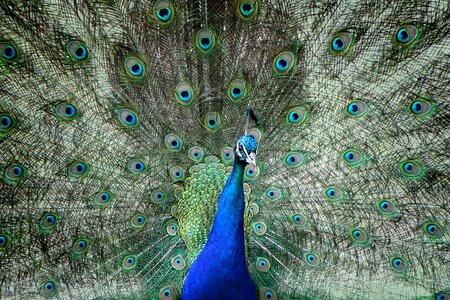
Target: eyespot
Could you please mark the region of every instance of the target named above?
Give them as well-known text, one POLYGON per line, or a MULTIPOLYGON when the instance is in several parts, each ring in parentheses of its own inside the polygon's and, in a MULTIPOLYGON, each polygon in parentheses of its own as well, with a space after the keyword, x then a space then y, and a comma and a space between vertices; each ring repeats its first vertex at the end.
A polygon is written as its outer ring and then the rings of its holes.
POLYGON ((304 163, 305 159, 303 155, 299 152, 289 152, 284 159, 284 163, 287 167, 292 168, 297 168, 301 166, 304 163))
POLYGON ((308 266, 315 267, 319 265, 320 261, 319 257, 316 254, 312 253, 304 253, 303 258, 304 256, 304 260, 308 266))
POLYGON ((234 159, 234 152, 232 148, 230 147, 224 147, 221 152, 221 158, 224 163, 227 164, 231 163, 234 159))
POLYGON ((55 105, 55 113, 58 118, 62 120, 69 121, 73 120, 78 117, 78 111, 75 105, 71 104, 68 102, 61 102, 55 105))
POLYGON ((249 206, 249 210, 251 211, 253 215, 255 215, 259 213, 259 207, 257 203, 251 203, 249 206))
POLYGON ((204 153, 202 149, 198 146, 194 146, 189 149, 188 154, 190 159, 197 163, 201 161, 203 157, 204 153))
POLYGON ((360 117, 364 116, 367 112, 368 111, 368 107, 366 103, 364 101, 360 100, 352 100, 346 107, 346 111, 345 109, 346 114, 350 117, 360 117))
POLYGON ((271 289, 267 288, 262 288, 260 292, 260 297, 261 299, 276 300, 277 298, 277 296, 275 292, 271 289))
POLYGON ((331 186, 323 190, 323 194, 327 200, 329 200, 331 204, 336 204, 345 200, 345 197, 346 193, 341 189, 335 186, 331 186))
POLYGON ((409 104, 408 108, 411 113, 415 116, 421 118, 425 118, 430 116, 433 112, 433 103, 427 100, 423 99, 419 99, 414 101, 409 104))
POLYGON ((397 31, 395 35, 395 40, 399 45, 404 46, 412 44, 413 42, 418 40, 419 36, 419 29, 416 27, 412 25, 402 25, 397 31))
POLYGON ((123 109, 118 111, 117 115, 119 123, 120 126, 126 128, 133 128, 138 126, 138 119, 137 115, 134 111, 127 109, 123 109))
POLYGON ((221 125, 221 121, 220 114, 216 112, 210 112, 206 114, 204 120, 204 125, 207 130, 211 132, 213 132, 217 130, 220 126, 221 125))
POLYGON ((357 244, 363 244, 367 243, 368 239, 368 237, 366 233, 361 229, 353 229, 351 230, 350 231, 350 235, 353 242, 357 244))
POLYGON ((147 222, 147 218, 145 215, 138 213, 134 215, 133 215, 131 219, 131 225, 132 229, 137 229, 137 230, 141 229, 145 226, 147 222))
POLYGON ((175 166, 170 169, 170 175, 174 181, 181 181, 185 179, 185 173, 183 169, 179 166, 175 166))
POLYGON ((289 110, 286 118, 287 124, 294 126, 296 126, 300 125, 305 122, 308 118, 308 112, 305 107, 299 106, 293 108, 289 110))
POLYGON ((82 42, 78 41, 71 41, 66 44, 66 49, 67 53, 72 61, 78 62, 82 62, 87 60, 88 58, 88 50, 87 48, 82 42))
POLYGON ((58 219, 58 217, 56 214, 52 213, 44 213, 40 218, 39 222, 39 226, 42 232, 49 232, 56 227, 58 219))
POLYGON ((357 149, 349 149, 340 153, 340 156, 346 165, 351 166, 357 166, 363 163, 365 158, 363 152, 357 149))
POLYGON ((16 123, 14 118, 10 115, 6 113, 1 113, 0 111, 0 134, 3 133, 5 133, 9 131, 14 127, 16 123))
POLYGON ((443 227, 438 223, 434 221, 426 221, 422 226, 423 230, 428 237, 431 238, 441 238, 443 235, 443 231, 444 233, 443 227))
POLYGON ((12 42, 12 41, 5 40, 1 41, 0 39, 0 59, 5 61, 10 62, 14 60, 18 57, 18 52, 16 47, 12 42))
POLYGON ((248 95, 248 85, 244 80, 238 79, 234 79, 236 80, 231 81, 228 87, 228 97, 232 102, 237 103, 243 99, 248 95))
POLYGON ((351 33, 345 32, 340 32, 335 35, 331 38, 330 45, 330 52, 333 54, 344 54, 346 53, 353 47, 355 39, 353 35, 351 33))
POLYGON ((72 248, 73 254, 78 255, 82 255, 86 253, 89 247, 90 243, 88 239, 83 238, 79 238, 73 242, 72 248))
POLYGON ((296 57, 293 52, 289 51, 282 51, 275 57, 274 64, 274 69, 275 73, 280 74, 288 73, 293 67, 296 62, 296 57))
POLYGON ((43 282, 42 289, 42 294, 46 297, 52 297, 56 295, 57 293, 57 282, 54 280, 47 280, 43 282))
POLYGON ((166 193, 163 190, 159 189, 153 191, 151 197, 154 202, 160 204, 158 203, 162 203, 165 199, 166 197, 166 193))
POLYGON ((400 273, 404 273, 405 271, 405 264, 402 258, 396 256, 390 258, 390 265, 391 269, 395 271, 396 272, 400 273))
POLYGON ((125 71, 129 78, 134 79, 138 79, 142 78, 145 74, 145 69, 144 62, 140 59, 134 56, 130 56, 125 59, 123 64, 125 71))
POLYGON ((7 248, 9 244, 11 238, 10 235, 3 233, 1 233, 0 236, 0 251, 1 251, 7 248))
POLYGON ((265 198, 269 201, 275 201, 281 199, 282 195, 282 193, 280 189, 273 187, 269 187, 264 193, 265 198))
POLYGON ((159 295, 161 300, 172 300, 176 299, 176 292, 175 288, 171 286, 166 286, 168 287, 165 287, 161 290, 159 295))
POLYGON ((215 45, 216 41, 215 39, 216 39, 215 35, 211 30, 207 28, 203 28, 197 33, 196 38, 196 44, 197 46, 202 52, 207 53, 213 49, 215 45))
POLYGON ((425 173, 425 169, 422 163, 416 160, 406 160, 400 163, 400 167, 401 173, 405 178, 416 179, 421 178, 424 174, 425 173))
POLYGON ((246 21, 250 20, 254 17, 255 17, 258 12, 258 8, 259 6, 258 1, 244 0, 242 0, 238 2, 238 14, 242 19, 246 21))
POLYGON ((160 0, 155 3, 153 10, 154 10, 154 15, 157 21, 161 23, 166 24, 170 23, 173 19, 173 7, 170 1, 164 0, 160 0))
POLYGON ((252 228, 254 232, 258 235, 262 235, 266 233, 267 229, 267 227, 265 223, 263 222, 255 222, 253 223, 252 224, 252 228))
POLYGON ((259 175, 259 171, 260 172, 258 167, 255 167, 251 165, 247 165, 245 168, 244 175, 244 179, 249 180, 251 180, 255 178, 259 175))
POLYGON ((105 207, 110 203, 112 198, 112 194, 110 192, 106 191, 101 191, 97 193, 96 193, 94 197, 94 205, 100 207, 105 207))
POLYGON ((129 171, 133 174, 139 174, 143 173, 146 169, 145 163, 141 160, 137 159, 133 159, 129 161, 127 165, 129 171))
POLYGON ((261 272, 267 272, 270 268, 270 262, 265 258, 261 257, 257 257, 256 266, 257 270, 261 272))
POLYGON ((182 144, 181 140, 177 135, 173 134, 167 134, 165 138, 165 144, 168 149, 178 151, 176 150, 180 150, 182 144))
POLYGON ((171 236, 175 236, 177 233, 178 228, 176 224, 170 224, 168 225, 167 225, 166 229, 167 233, 171 236))
POLYGON ((302 226, 305 225, 307 220, 305 216, 301 214, 297 213, 290 216, 290 220, 296 225, 298 226, 302 226))
POLYGON ((377 200, 376 206, 379 213, 384 217, 391 218, 396 216, 399 214, 398 205, 395 199, 387 199, 385 198, 378 201, 377 200))
POLYGON ((450 296, 446 293, 449 293, 447 292, 440 291, 434 294, 434 298, 437 300, 442 300, 449 299, 450 296))
POLYGON ((68 167, 68 175, 71 177, 76 178, 80 178, 86 176, 90 169, 90 167, 84 162, 80 160, 79 160, 72 162, 68 167))
POLYGON ((15 184, 22 180, 25 176, 27 172, 27 170, 22 164, 18 163, 13 163, 7 167, 4 173, 4 178, 5 182, 15 184))
POLYGON ((137 265, 137 260, 136 256, 130 255, 129 256, 125 256, 122 262, 122 266, 125 271, 128 271, 134 269, 137 265))
POLYGON ((184 258, 180 255, 178 255, 174 257, 171 262, 172 263, 172 267, 177 270, 183 270, 185 267, 185 262, 184 258))
POLYGON ((176 99, 179 104, 186 106, 190 106, 190 105, 194 99, 194 91, 190 84, 186 82, 182 82, 176 86, 174 93, 176 99))

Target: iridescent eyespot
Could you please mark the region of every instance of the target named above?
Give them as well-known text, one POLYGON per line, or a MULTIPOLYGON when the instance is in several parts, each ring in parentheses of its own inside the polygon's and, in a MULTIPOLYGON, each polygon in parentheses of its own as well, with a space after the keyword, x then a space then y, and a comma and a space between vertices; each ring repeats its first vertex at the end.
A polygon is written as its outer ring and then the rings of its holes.
POLYGON ((78 41, 71 41, 66 44, 66 50, 69 57, 72 61, 78 62, 82 62, 87 60, 88 58, 88 50, 87 48, 82 42, 78 41))
POLYGON ((132 255, 131 255, 124 257, 124 258, 122 262, 122 266, 125 271, 128 271, 134 269, 137 265, 137 257, 132 255))
POLYGON ((236 103, 240 101, 246 97, 247 96, 249 87, 246 81, 239 79, 233 79, 235 80, 231 81, 228 87, 228 97, 232 102, 236 103))
POLYGON ((142 78, 145 74, 145 66, 143 61, 137 57, 133 56, 132 56, 125 58, 123 65, 125 71, 129 78, 134 79, 138 79, 142 78))
POLYGON ((420 32, 418 28, 412 25, 402 25, 397 31, 395 35, 395 40, 399 45, 404 46, 409 45, 418 40, 419 36, 420 36, 420 32))
POLYGON ((409 104, 408 108, 411 113, 415 116, 419 118, 426 118, 430 116, 433 112, 434 106, 432 102, 424 99, 420 99, 414 101, 409 104))
POLYGON ((6 113, 1 113, 0 111, 0 134, 3 133, 5 133, 9 131, 14 127, 16 123, 14 118, 10 115, 6 113))
POLYGON ((157 21, 163 24, 167 24, 171 22, 173 19, 173 14, 174 10, 172 5, 170 1, 166 0, 161 0, 157 1, 153 8, 154 15, 157 21))
POLYGON ((394 199, 388 199, 384 198, 376 202, 376 207, 381 216, 388 218, 396 217, 399 213, 397 201, 394 199))
POLYGON ((167 134, 165 138, 165 144, 168 149, 178 151, 176 150, 180 150, 182 144, 181 140, 177 135, 173 134, 167 134))
POLYGON ((257 270, 261 272, 267 272, 270 268, 270 261, 269 263, 268 259, 261 257, 257 257, 256 266, 257 270))
POLYGON ((79 238, 73 242, 72 247, 73 254, 78 255, 76 256, 82 255, 86 253, 89 247, 90 243, 88 239, 83 238, 79 238))
POLYGON ((133 128, 138 126, 138 119, 137 114, 133 111, 129 109, 122 109, 117 112, 117 116, 118 120, 120 126, 124 128, 133 128))
POLYGON ((274 69, 275 73, 280 74, 288 73, 293 67, 296 62, 296 58, 295 54, 291 51, 283 51, 278 54, 275 58, 274 63, 274 69))
POLYGON ((442 237, 444 232, 444 227, 441 226, 438 222, 434 221, 426 221, 422 226, 422 228, 425 233, 429 238, 433 239, 437 239, 442 237))
POLYGON ((176 255, 171 261, 172 267, 177 270, 182 270, 184 269, 186 264, 184 258, 180 255, 176 255))
POLYGON ((85 161, 77 160, 68 165, 67 169, 68 175, 69 176, 73 178, 80 178, 85 176, 90 171, 90 167, 87 163, 83 162, 85 161))
POLYGON ((323 190, 323 192, 322 192, 326 199, 330 201, 331 204, 336 204, 344 201, 345 200, 346 192, 339 188, 335 186, 331 186, 323 190))
POLYGON ((249 209, 253 215, 255 215, 259 213, 259 205, 256 203, 253 203, 249 204, 249 209))
POLYGON ((234 152, 232 148, 230 147, 224 147, 221 152, 221 158, 225 165, 226 164, 230 164, 234 159, 234 152))
POLYGON ((355 40, 354 36, 350 33, 346 32, 340 32, 333 36, 330 41, 330 52, 333 54, 344 54, 346 53, 353 47, 355 40))
POLYGON ((404 273, 405 271, 405 264, 402 258, 396 256, 390 258, 390 265, 391 269, 395 271, 396 272, 400 273, 404 273))
POLYGON ((18 57, 18 52, 16 47, 11 41, 5 40, 0 40, 0 60, 3 60, 7 62, 11 62, 12 61, 18 57))
POLYGON ((238 3, 238 14, 242 19, 246 21, 250 20, 258 13, 258 9, 259 5, 258 0, 240 0, 238 3))
POLYGON ((367 112, 368 110, 368 106, 364 101, 360 100, 353 100, 347 105, 345 111, 348 117, 360 117, 364 116, 367 112))
POLYGON ((182 82, 176 86, 174 93, 176 99, 178 103, 185 106, 189 106, 192 102, 194 99, 194 91, 190 84, 186 82, 182 82))
POLYGON ((188 154, 190 159, 197 163, 201 161, 203 157, 204 153, 203 149, 198 146, 194 146, 189 149, 188 154))
POLYGON ((347 149, 339 154, 341 158, 344 162, 346 165, 354 167, 364 163, 365 159, 365 156, 363 152, 357 149, 347 149))
POLYGON ((425 173, 425 169, 423 165, 420 161, 416 160, 406 160, 402 162, 401 162, 399 167, 401 171, 401 174, 406 178, 414 179, 418 179, 422 177, 425 173))
POLYGON ((364 230, 360 229, 351 229, 350 231, 350 235, 352 240, 355 244, 362 245, 367 244, 368 240, 368 236, 366 232, 364 230))
POLYGON ((287 154, 284 159, 284 163, 287 167, 292 168, 297 168, 301 166, 304 163, 305 159, 304 155, 302 153, 298 152, 291 152, 287 154))
POLYGON ((143 173, 146 169, 145 163, 141 160, 137 159, 132 159, 127 163, 127 167, 130 172, 135 175, 143 173))
POLYGON ((265 223, 263 222, 255 222, 251 224, 253 225, 252 226, 253 232, 254 232, 258 235, 262 235, 266 233, 267 229, 267 227, 265 223))
POLYGON ((216 42, 216 38, 214 32, 207 28, 203 28, 197 33, 196 38, 196 44, 197 46, 202 52, 207 53, 211 51, 214 47, 216 42))
POLYGON ((248 165, 245 167, 244 174, 244 179, 247 180, 251 180, 255 178, 259 175, 259 169, 257 166, 255 167, 252 165, 248 165))
POLYGON ((307 219, 304 215, 300 214, 297 213, 290 216, 290 220, 296 225, 298 226, 302 226, 306 224, 307 219))
POLYGON ((267 288, 262 288, 260 292, 260 299, 277 300, 277 296, 275 292, 271 289, 267 288))
POLYGON ((265 198, 270 201, 274 201, 278 200, 283 197, 281 190, 277 188, 273 187, 269 187, 264 193, 265 198))
POLYGON ((164 201, 166 197, 166 196, 165 192, 159 189, 158 189, 154 191, 153 191, 151 196, 152 200, 156 203, 160 203, 164 201))
POLYGON ((65 102, 60 102, 55 105, 55 113, 58 118, 62 120, 69 121, 73 120, 79 116, 78 111, 75 105, 72 104, 68 102, 64 101, 65 102))
POLYGON ((293 108, 289 110, 287 114, 286 119, 287 124, 294 126, 297 126, 302 124, 307 120, 309 116, 308 112, 306 108, 302 106, 298 106, 293 108))
POLYGON ((46 297, 52 297, 56 295, 58 291, 57 286, 57 284, 56 280, 51 279, 43 282, 42 289, 42 294, 46 297))
POLYGON ((106 191, 101 191, 97 193, 96 194, 94 197, 94 205, 100 207, 106 207, 110 202, 112 198, 112 194, 110 192, 106 191))
POLYGON ((315 267, 319 265, 320 261, 319 257, 316 254, 312 253, 304 253, 303 258, 304 256, 304 260, 308 266, 315 267))
POLYGON ((22 164, 18 163, 11 163, 6 169, 4 173, 4 181, 8 183, 15 184, 16 184, 24 178, 27 172, 27 168, 25 168, 22 164))
POLYGON ((177 234, 177 229, 178 231, 177 225, 173 224, 168 224, 170 225, 167 225, 166 229, 167 233, 171 236, 173 236, 177 234))
POLYGON ((220 127, 221 123, 221 118, 219 113, 215 112, 210 112, 206 114, 204 120, 204 125, 207 130, 211 132, 213 132, 217 130, 220 127))
POLYGON ((138 213, 134 215, 133 215, 131 219, 131 225, 132 229, 138 229, 138 230, 143 228, 147 222, 147 219, 145 215, 138 213))
POLYGON ((169 286, 162 288, 159 294, 160 299, 163 300, 172 300, 176 299, 177 296, 175 288, 172 286, 169 286))
POLYGON ((53 229, 54 229, 57 224, 58 219, 58 215, 57 215, 53 213, 44 213, 40 218, 39 222, 39 226, 41 230, 41 232, 49 232, 53 229))
POLYGON ((11 238, 9 234, 3 233, 1 233, 0 236, 0 251, 1 251, 7 248, 9 244, 11 238))
POLYGON ((169 172, 171 177, 174 181, 181 181, 185 179, 185 173, 183 169, 179 166, 175 166, 171 168, 169 172))
POLYGON ((450 299, 449 291, 445 292, 446 291, 440 291, 434 294, 434 299, 437 300, 446 300, 450 299))

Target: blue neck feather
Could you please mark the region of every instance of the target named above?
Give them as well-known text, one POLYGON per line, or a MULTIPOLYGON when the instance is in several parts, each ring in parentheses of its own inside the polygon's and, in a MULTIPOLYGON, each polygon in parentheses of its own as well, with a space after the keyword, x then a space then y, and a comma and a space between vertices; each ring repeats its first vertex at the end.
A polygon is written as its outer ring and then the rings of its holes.
POLYGON ((256 299, 256 290, 254 284, 249 275, 245 259, 245 249, 243 221, 243 214, 245 206, 243 187, 243 182, 245 162, 240 161, 236 158, 234 164, 233 169, 223 190, 220 196, 217 210, 212 228, 206 244, 204 248, 192 265, 185 280, 182 298, 183 300, 194 299, 256 299))

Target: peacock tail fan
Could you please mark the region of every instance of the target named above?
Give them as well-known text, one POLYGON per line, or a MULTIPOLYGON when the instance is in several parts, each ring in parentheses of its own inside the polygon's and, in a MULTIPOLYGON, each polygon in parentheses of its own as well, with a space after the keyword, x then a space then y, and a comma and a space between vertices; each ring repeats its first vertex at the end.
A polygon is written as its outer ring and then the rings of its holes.
POLYGON ((450 36, 448 1, 439 0, 363 1, 254 0, 214 1, 161 0, 139 1, 110 0, 42 1, 3 0, 0 11, 0 299, 179 299, 189 267, 205 245, 216 212, 218 198, 232 168, 236 141, 245 131, 259 142, 257 167, 247 166, 244 174, 246 261, 260 299, 446 299, 450 297, 448 169, 450 36))

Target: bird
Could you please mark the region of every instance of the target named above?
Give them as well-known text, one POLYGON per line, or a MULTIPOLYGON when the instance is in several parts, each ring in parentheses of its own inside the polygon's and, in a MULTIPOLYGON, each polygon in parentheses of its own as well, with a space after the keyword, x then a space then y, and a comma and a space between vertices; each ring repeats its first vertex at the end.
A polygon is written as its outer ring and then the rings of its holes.
POLYGON ((0 9, 0 299, 376 299, 450 299, 449 172, 450 8, 446 0, 355 1, 347 0, 73 0, 3 0, 0 9))

